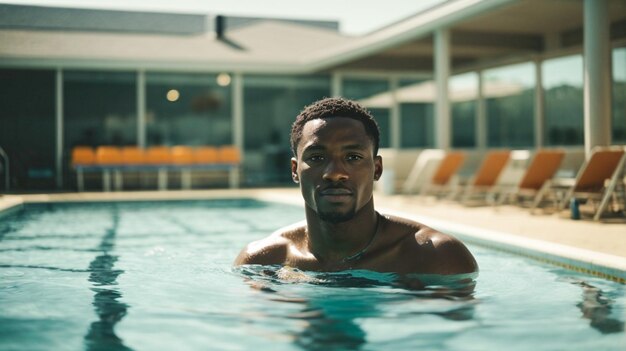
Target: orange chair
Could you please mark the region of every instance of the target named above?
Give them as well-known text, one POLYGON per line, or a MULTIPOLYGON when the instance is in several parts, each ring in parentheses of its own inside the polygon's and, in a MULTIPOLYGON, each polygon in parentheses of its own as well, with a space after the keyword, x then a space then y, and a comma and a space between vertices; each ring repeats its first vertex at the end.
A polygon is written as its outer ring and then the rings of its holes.
POLYGON ((194 163, 194 151, 191 147, 185 146, 174 146, 171 150, 171 159, 173 164, 178 165, 190 165, 194 163))
POLYGON ((226 164, 239 164, 241 159, 240 158, 240 154, 238 148, 229 144, 228 146, 223 146, 218 149, 218 162, 226 164))
POLYGON ((110 191, 111 187, 111 176, 113 171, 113 181, 115 189, 121 189, 122 187, 121 167, 123 163, 122 153, 121 149, 115 146, 100 146, 96 148, 96 165, 101 166, 103 174, 102 181, 104 191, 110 191))
POLYGON ((544 186, 545 182, 551 179, 558 170, 565 155, 565 152, 561 150, 538 150, 520 182, 519 187, 521 191, 539 191, 544 186))
POLYGON ((231 188, 235 188, 239 187, 240 182, 239 165, 241 161, 241 156, 239 152, 238 148, 232 145, 226 145, 228 146, 223 146, 218 149, 218 162, 223 165, 226 165, 229 169, 229 185, 231 188))
POLYGON ((95 164, 105 166, 116 165, 121 165, 123 162, 121 149, 117 147, 113 146, 99 146, 96 150, 96 155, 95 164))
POLYGON ((142 165, 146 163, 146 155, 144 149, 134 146, 129 146, 121 148, 122 158, 122 163, 127 166, 131 166, 142 165))
POLYGON ((217 148, 210 146, 200 146, 202 147, 197 147, 194 151, 193 155, 193 159, 195 164, 213 164, 218 162, 218 152, 217 148))
POLYGON ((153 165, 166 165, 171 164, 172 160, 170 148, 165 146, 156 146, 150 147, 146 150, 146 163, 153 165))
POLYGON ((498 204, 502 204, 508 199, 513 199, 515 204, 523 204, 519 201, 529 197, 535 200, 541 191, 545 191, 546 187, 549 186, 549 182, 557 172, 565 156, 565 151, 561 150, 551 150, 541 149, 536 152, 531 162, 526 169, 522 178, 518 185, 514 188, 503 192, 498 200, 498 204))
POLYGON ((589 201, 600 200, 599 207, 594 204, 593 219, 599 220, 607 206, 612 196, 617 193, 617 187, 621 188, 622 192, 621 196, 614 197, 626 202, 626 193, 623 182, 620 178, 626 161, 626 155, 624 147, 619 147, 598 147, 593 150, 591 155, 578 172, 574 185, 569 188, 561 204, 561 209, 565 209, 569 204, 570 198, 576 198, 582 201, 589 201))
POLYGON ((76 170, 76 174, 77 188, 80 193, 84 190, 84 167, 87 167, 95 165, 96 159, 96 154, 92 147, 84 146, 77 146, 72 149, 71 158, 71 163, 72 167, 76 170))
POLYGON ((465 187, 461 201, 466 204, 474 194, 486 194, 493 190, 500 175, 509 161, 511 153, 511 150, 501 150, 488 152, 480 166, 470 181, 465 187))
POLYGON ((95 164, 96 155, 92 147, 84 146, 77 146, 72 149, 71 158, 71 164, 73 167, 80 166, 86 166, 95 164))
POLYGON ((440 193, 441 191, 449 188, 451 179, 461 167, 465 160, 466 156, 465 152, 458 151, 456 152, 447 152, 444 157, 440 162, 431 180, 430 184, 426 185, 421 188, 420 195, 427 195, 433 192, 440 193))

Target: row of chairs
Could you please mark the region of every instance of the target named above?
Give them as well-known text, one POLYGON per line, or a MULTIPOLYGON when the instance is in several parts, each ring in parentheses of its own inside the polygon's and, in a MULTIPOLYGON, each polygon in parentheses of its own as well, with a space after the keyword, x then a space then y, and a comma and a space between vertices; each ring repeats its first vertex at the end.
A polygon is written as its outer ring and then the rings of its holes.
POLYGON ((594 149, 589 157, 580 168, 575 178, 565 179, 555 177, 565 156, 565 150, 539 149, 526 168, 518 183, 503 187, 497 182, 511 159, 512 151, 502 150, 488 152, 471 178, 465 182, 454 182, 453 180, 467 158, 466 152, 458 151, 446 152, 435 170, 431 179, 419 189, 422 196, 435 195, 459 200, 467 205, 477 198, 485 201, 489 199, 495 206, 508 202, 521 205, 529 200, 532 211, 551 203, 555 209, 565 210, 573 198, 577 202, 591 202, 593 219, 598 221, 608 207, 611 200, 623 208, 626 197, 625 185, 622 178, 626 156, 625 147, 599 147, 594 149))
POLYGON ((240 155, 239 151, 236 147, 228 145, 219 147, 207 146, 194 147, 186 146, 175 146, 171 147, 163 146, 148 147, 146 149, 134 146, 119 147, 113 146, 99 146, 95 148, 84 146, 78 146, 73 148, 71 156, 71 163, 73 167, 90 166, 119 166, 158 165, 172 165, 176 166, 185 165, 230 164, 238 164, 240 161, 240 155))
POLYGON ((168 188, 168 172, 180 172, 181 188, 189 190, 192 186, 192 171, 227 171, 229 186, 235 188, 239 186, 239 167, 241 160, 239 149, 231 145, 218 147, 210 146, 193 147, 189 146, 161 146, 149 147, 145 149, 133 146, 121 147, 104 145, 93 148, 86 146, 78 146, 72 149, 71 158, 71 164, 76 173, 78 191, 84 191, 84 173, 101 173, 103 190, 108 191, 112 189, 111 182, 116 190, 121 190, 123 186, 123 176, 124 172, 156 173, 159 190, 164 190, 168 188))

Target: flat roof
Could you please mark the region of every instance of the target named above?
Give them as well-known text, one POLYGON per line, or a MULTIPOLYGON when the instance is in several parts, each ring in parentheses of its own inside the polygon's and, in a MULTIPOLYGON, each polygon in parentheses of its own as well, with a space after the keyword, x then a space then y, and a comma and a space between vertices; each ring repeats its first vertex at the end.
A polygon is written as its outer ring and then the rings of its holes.
MULTIPOLYGON (((259 20, 244 26, 227 27, 224 38, 218 38, 211 32, 200 32, 183 35, 156 33, 125 33, 101 31, 41 30, 14 28, 0 30, 0 66, 89 68, 224 71, 283 73, 315 73, 337 69, 371 71, 408 71, 431 72, 433 68, 433 33, 440 28, 448 28, 451 34, 451 58, 453 71, 461 71, 508 60, 571 50, 581 52, 583 20, 583 0, 455 0, 445 2, 364 36, 352 37, 343 35, 332 29, 292 22, 271 20, 259 20)), ((608 0, 612 41, 626 44, 626 1, 608 0)))

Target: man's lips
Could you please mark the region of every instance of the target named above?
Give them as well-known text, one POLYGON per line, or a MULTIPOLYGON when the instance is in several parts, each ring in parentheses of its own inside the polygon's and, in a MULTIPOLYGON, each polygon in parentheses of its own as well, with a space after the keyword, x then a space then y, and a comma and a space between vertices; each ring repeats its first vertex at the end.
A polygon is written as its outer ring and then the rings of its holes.
POLYGON ((320 191, 320 195, 325 196, 347 196, 352 195, 352 191, 346 188, 327 188, 320 191))

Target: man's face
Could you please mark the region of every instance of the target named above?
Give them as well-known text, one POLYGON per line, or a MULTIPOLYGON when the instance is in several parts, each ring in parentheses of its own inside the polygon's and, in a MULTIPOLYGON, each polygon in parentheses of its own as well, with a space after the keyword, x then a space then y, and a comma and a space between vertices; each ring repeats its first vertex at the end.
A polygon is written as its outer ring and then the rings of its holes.
POLYGON ((311 120, 304 125, 302 137, 297 147, 297 158, 293 158, 291 162, 293 180, 299 183, 306 206, 315 211, 322 220, 336 223, 349 220, 366 204, 372 199, 373 181, 378 179, 382 172, 382 160, 379 156, 373 157, 373 142, 368 136, 362 123, 354 119, 341 117, 333 118, 311 120))

